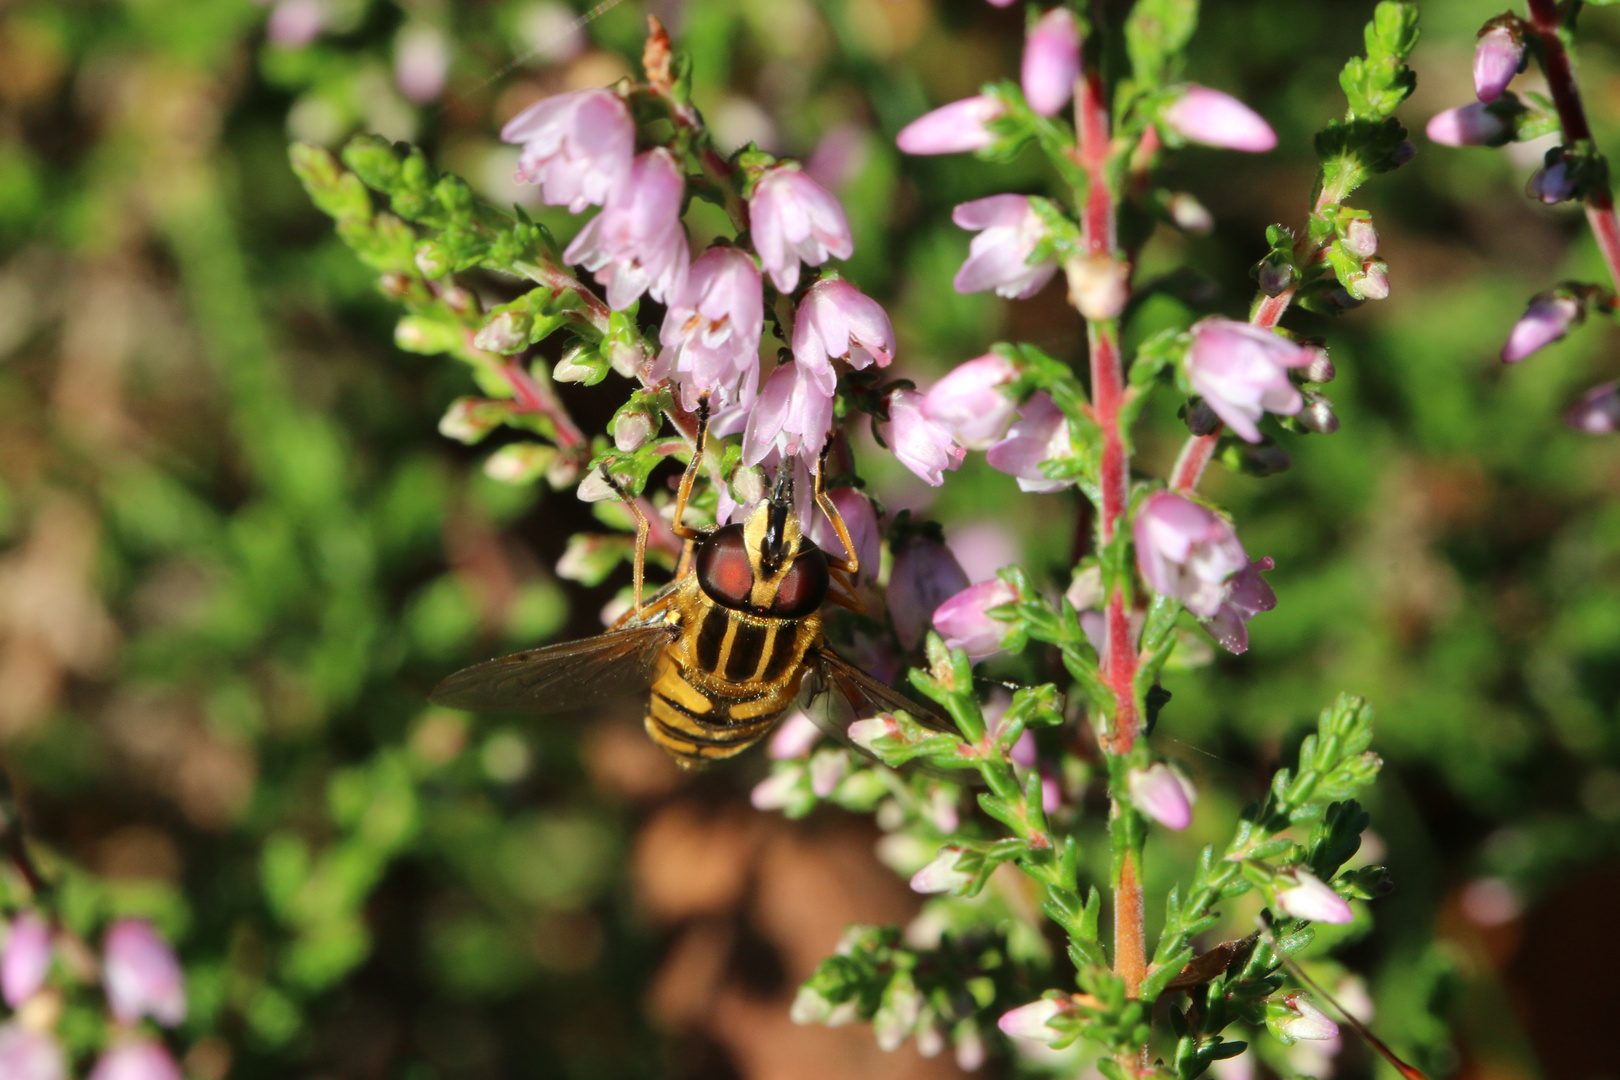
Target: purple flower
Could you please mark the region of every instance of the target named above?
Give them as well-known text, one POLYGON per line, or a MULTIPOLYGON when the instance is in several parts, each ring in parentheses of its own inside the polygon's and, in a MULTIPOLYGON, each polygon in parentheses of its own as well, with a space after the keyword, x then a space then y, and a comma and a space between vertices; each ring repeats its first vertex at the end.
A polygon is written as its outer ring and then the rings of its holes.
POLYGON ((1178 831, 1185 829, 1190 823, 1193 803, 1196 799, 1196 791, 1188 780, 1168 765, 1160 762, 1143 769, 1130 769, 1127 778, 1128 794, 1133 804, 1145 815, 1170 829, 1178 831))
POLYGON ((1288 377, 1287 368, 1307 365, 1313 357, 1309 351, 1269 330, 1226 318, 1208 318, 1194 325, 1191 344, 1185 361, 1188 380, 1218 416, 1237 434, 1249 442, 1261 441, 1256 423, 1266 411, 1286 416, 1299 412, 1304 399, 1288 377))
POLYGON ((1230 524, 1210 510, 1186 498, 1164 490, 1149 496, 1137 511, 1133 527, 1137 564, 1144 579, 1159 594, 1178 598, 1194 615, 1207 619, 1215 616, 1228 598, 1228 579, 1250 563, 1230 524))
POLYGON ((798 306, 793 337, 793 353, 796 361, 821 366, 831 359, 844 359, 857 371, 874 363, 885 368, 894 356, 896 345, 892 324, 881 306, 841 278, 831 277, 819 280, 807 292, 798 306))
POLYGON ((1465 146, 1498 145, 1508 140, 1510 129, 1508 124, 1481 103, 1475 102, 1436 114, 1426 126, 1426 134, 1430 140, 1440 144, 1457 147, 1465 146))
POLYGON ((1609 382, 1595 387, 1566 413, 1565 421, 1567 426, 1573 430, 1589 434, 1608 434, 1620 429, 1620 382, 1609 382))
POLYGON ((981 95, 960 100, 933 110, 913 121, 900 131, 896 138, 897 147, 904 152, 915 155, 933 155, 980 150, 993 145, 996 139, 987 126, 1005 113, 1005 106, 997 97, 981 95))
POLYGON ((1020 489, 1027 492, 1048 493, 1059 491, 1073 484, 1073 480, 1049 477, 1042 470, 1042 463, 1072 457, 1073 451, 1067 419, 1048 394, 1042 390, 1017 410, 1019 418, 1008 430, 1006 436, 989 448, 986 459, 993 468, 1017 478, 1020 489))
POLYGON ((914 874, 909 884, 914 891, 925 894, 954 892, 972 881, 974 876, 956 868, 958 859, 964 851, 960 846, 948 845, 941 848, 935 858, 914 874))
POLYGON ((1181 96, 1164 110, 1162 118, 1166 126, 1185 139, 1208 146, 1250 152, 1264 152, 1275 148, 1277 137, 1265 120, 1241 101, 1220 91, 1194 85, 1188 87, 1181 96))
POLYGON ((1016 590, 998 578, 972 585, 947 599, 935 610, 932 621, 935 630, 942 636, 947 648, 962 648, 972 660, 978 660, 1000 651, 1012 630, 1012 625, 991 615, 989 610, 1019 600, 1016 590))
POLYGON ((1274 609, 1276 605, 1275 593, 1259 574, 1273 568, 1274 562, 1269 556, 1251 562, 1236 572, 1228 582, 1226 597, 1207 626, 1219 644, 1233 654, 1244 653, 1249 645, 1246 623, 1258 613, 1274 609))
POLYGON ((1572 164, 1572 160, 1555 150, 1547 162, 1530 177, 1526 188, 1528 196, 1548 205, 1571 200, 1580 194, 1581 186, 1579 171, 1572 164))
POLYGON ((1019 373, 1011 362, 998 353, 989 353, 959 365, 936 383, 923 395, 923 412, 931 419, 949 429, 957 444, 967 449, 985 449, 1002 437, 1018 408, 1003 390, 1017 379, 1019 373))
POLYGON ((629 174, 634 153, 636 127, 626 103, 613 92, 598 88, 574 91, 542 99, 512 118, 502 127, 501 140, 523 146, 516 177, 518 182, 540 184, 542 199, 549 205, 566 205, 571 213, 581 213, 589 205, 602 205, 629 174))
POLYGON ((1278 1026, 1285 1035, 1297 1040, 1327 1040, 1337 1038, 1340 1033, 1337 1024, 1317 1007, 1310 999, 1301 994, 1290 994, 1285 997, 1284 1002, 1295 1014, 1293 1018, 1282 1021, 1278 1026))
POLYGON ((779 291, 790 294, 797 286, 800 274, 800 260, 809 265, 819 265, 831 257, 846 259, 853 253, 853 239, 846 214, 838 199, 798 167, 783 165, 767 169, 758 182, 749 201, 751 233, 762 264, 779 291))
POLYGON ((889 610, 900 643, 908 651, 916 649, 921 642, 935 612, 943 602, 969 586, 969 580, 949 548, 943 544, 923 536, 914 536, 896 551, 887 590, 889 610))
POLYGON ((884 439, 894 454, 908 469, 934 487, 942 485, 944 472, 959 468, 967 452, 955 444, 948 429, 927 417, 922 408, 922 395, 914 391, 896 388, 886 401, 890 420, 882 426, 884 439))
POLYGON ((998 1020, 998 1026, 1003 1033, 1011 1037, 1049 1043, 1059 1039, 1060 1033, 1049 1025, 1049 1021, 1067 1010, 1062 1002, 1056 999, 1042 998, 1004 1013, 998 1020))
POLYGON ((608 304, 615 310, 624 310, 646 291, 656 300, 667 301, 681 293, 688 271, 688 247, 680 216, 685 181, 675 157, 661 147, 636 156, 625 179, 610 190, 601 213, 587 223, 564 252, 564 262, 584 265, 606 289, 608 304))
POLYGON ((395 42, 395 77, 401 93, 415 104, 422 105, 437 99, 443 91, 450 61, 449 43, 443 31, 433 26, 417 24, 408 26, 400 32, 395 42))
POLYGON ((970 253, 953 280, 955 290, 963 294, 992 289, 1000 296, 1020 299, 1035 295, 1058 270, 1055 258, 1030 263, 1046 231, 1027 196, 1004 194, 984 198, 958 205, 952 213, 952 221, 962 228, 980 232, 970 243, 970 253))
POLYGON ((183 1080, 180 1070, 166 1048, 156 1041, 144 1039, 132 1039, 117 1043, 100 1057, 88 1080, 183 1080))
POLYGON ((711 394, 715 408, 750 401, 757 391, 760 341, 763 329, 762 280, 750 255, 730 246, 711 247, 691 265, 682 288, 670 304, 660 331, 661 351, 652 371, 656 378, 674 378, 680 382, 683 405, 691 411, 704 394, 711 394))
POLYGON ((60 1047, 50 1034, 32 1029, 14 1021, 0 1026, 0 1076, 8 1080, 64 1080, 67 1074, 66 1059, 60 1047))
POLYGON ((1057 7, 1046 12, 1030 31, 1022 58, 1021 81, 1026 101, 1035 112, 1048 116, 1056 114, 1069 100, 1081 69, 1079 27, 1072 13, 1067 8, 1057 7))
POLYGON ((1507 26, 1494 26, 1486 30, 1479 36, 1475 52, 1473 71, 1476 94, 1480 102, 1489 103, 1494 101, 1501 95, 1518 71, 1524 59, 1525 45, 1522 36, 1507 26))
MULTIPOLYGON (((881 532, 871 500, 852 487, 840 487, 830 492, 829 497, 845 522, 859 563, 861 577, 870 580, 876 576, 881 557, 881 532)), ((844 551, 829 518, 824 513, 816 512, 811 515, 808 533, 811 540, 824 551, 836 557, 840 555, 847 557, 850 553, 844 551)))
POLYGON ((173 1027, 185 1019, 187 1007, 182 973, 173 951, 157 934, 149 922, 139 919, 120 919, 112 924, 105 936, 103 946, 103 981, 110 1008, 120 1022, 131 1025, 147 1014, 163 1025, 173 1027))
POLYGON ((1349 905, 1336 891, 1303 868, 1297 868, 1291 872, 1292 884, 1287 883, 1286 876, 1277 891, 1276 899, 1278 908, 1285 914, 1293 918, 1332 924, 1347 924, 1353 920, 1353 912, 1349 905))
POLYGON ((743 442, 742 459, 746 465, 758 464, 775 449, 784 457, 799 455, 809 464, 818 458, 832 424, 837 377, 830 364, 816 365, 803 362, 793 362, 780 366, 773 372, 749 413, 743 442))
POLYGON ((6 938, 4 953, 0 960, 0 992, 9 1006, 16 1010, 42 988, 49 970, 51 961, 50 927, 38 914, 26 910, 12 921, 6 938))
POLYGON ((1527 309, 1511 330, 1509 337, 1501 352, 1502 361, 1512 363, 1520 361, 1538 350, 1563 338, 1580 319, 1582 313, 1580 304, 1570 296, 1542 295, 1532 299, 1527 309))

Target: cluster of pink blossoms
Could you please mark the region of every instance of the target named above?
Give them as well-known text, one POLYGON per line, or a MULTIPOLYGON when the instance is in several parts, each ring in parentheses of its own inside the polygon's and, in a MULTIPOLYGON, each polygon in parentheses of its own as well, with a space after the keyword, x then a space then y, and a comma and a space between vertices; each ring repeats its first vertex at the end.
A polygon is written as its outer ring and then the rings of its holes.
MULTIPOLYGON (((88 1080, 181 1080, 180 1069, 163 1042, 139 1033, 137 1026, 145 1017, 171 1029, 184 1021, 187 1011, 183 974, 172 950, 144 919, 115 920, 104 935, 101 965, 103 987, 114 1024, 112 1041, 97 1062, 88 1080)), ((26 911, 10 922, 0 958, 0 994, 16 1016, 0 1025, 0 1077, 18 1080, 66 1080, 66 1056, 51 1030, 61 1006, 54 991, 46 986, 53 960, 53 930, 41 916, 26 911)))

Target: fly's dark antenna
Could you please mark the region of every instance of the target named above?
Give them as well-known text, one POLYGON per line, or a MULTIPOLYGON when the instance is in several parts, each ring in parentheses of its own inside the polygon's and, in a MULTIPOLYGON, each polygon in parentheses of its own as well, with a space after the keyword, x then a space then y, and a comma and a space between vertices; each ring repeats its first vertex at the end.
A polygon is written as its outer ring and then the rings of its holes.
POLYGON ((761 552, 763 568, 770 575, 786 561, 790 553, 784 550, 788 515, 792 512, 793 496, 793 473, 791 461, 784 461, 778 468, 767 512, 767 525, 761 552))

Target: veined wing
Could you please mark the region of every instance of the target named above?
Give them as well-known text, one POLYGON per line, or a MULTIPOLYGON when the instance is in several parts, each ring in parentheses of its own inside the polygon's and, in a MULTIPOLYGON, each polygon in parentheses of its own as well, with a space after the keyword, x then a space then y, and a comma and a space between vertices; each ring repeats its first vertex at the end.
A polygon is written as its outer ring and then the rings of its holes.
MULTIPOLYGON (((883 683, 822 645, 805 658, 811 667, 810 676, 805 680, 806 692, 801 698, 804 710, 823 731, 840 742, 875 760, 875 755, 852 743, 847 733, 850 723, 886 712, 903 711, 923 725, 945 733, 958 734, 955 725, 934 706, 909 697, 883 683)), ((905 768, 964 785, 980 784, 981 780, 975 769, 947 769, 920 762, 909 763, 905 768)))
POLYGON ((660 653, 672 640, 672 627, 662 623, 624 628, 589 638, 528 650, 468 667, 445 678, 429 696, 438 705, 476 711, 518 711, 539 714, 557 713, 599 705, 638 692, 645 692, 651 685, 660 653))

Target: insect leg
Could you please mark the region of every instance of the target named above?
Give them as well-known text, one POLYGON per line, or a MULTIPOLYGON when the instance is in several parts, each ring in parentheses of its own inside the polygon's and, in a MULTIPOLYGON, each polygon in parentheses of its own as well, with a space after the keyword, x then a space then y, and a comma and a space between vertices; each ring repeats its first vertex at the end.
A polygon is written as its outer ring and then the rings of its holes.
POLYGON ((814 475, 814 496, 817 504, 828 518, 848 557, 844 559, 835 558, 829 554, 826 559, 832 568, 845 572, 853 577, 859 571, 859 561, 847 525, 824 488, 824 477, 827 458, 833 441, 829 438, 823 447, 814 475))
POLYGON ((633 611, 638 617, 642 612, 642 601, 645 560, 650 524, 639 504, 628 493, 611 473, 605 463, 599 468, 607 483, 625 504, 636 521, 636 542, 633 563, 633 611))
POLYGON ((698 471, 705 453, 709 416, 709 398, 705 395, 699 399, 697 409, 697 432, 692 456, 682 476, 677 495, 675 510, 671 526, 676 536, 684 540, 695 539, 701 534, 683 524, 684 513, 698 471))

